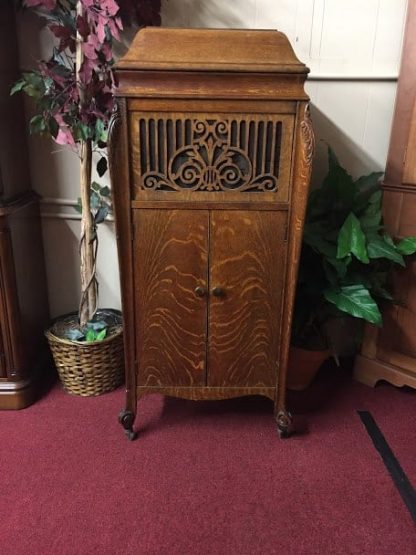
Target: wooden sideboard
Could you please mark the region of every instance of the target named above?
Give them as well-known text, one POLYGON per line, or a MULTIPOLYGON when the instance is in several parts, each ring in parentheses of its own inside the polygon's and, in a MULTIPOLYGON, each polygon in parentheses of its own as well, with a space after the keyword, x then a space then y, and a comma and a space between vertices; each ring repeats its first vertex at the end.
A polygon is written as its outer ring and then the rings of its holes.
POLYGON ((45 344, 42 331, 48 322, 48 305, 38 201, 38 196, 31 190, 23 105, 23 98, 16 96, 10 97, 10 87, 19 76, 15 16, 12 0, 7 0, 0 5, 0 282, 0 409, 18 409, 27 406, 35 399, 37 390, 37 370, 45 370, 39 367, 42 349, 45 344))
POLYGON ((128 53, 117 63, 118 88, 117 109, 110 129, 110 166, 113 189, 124 314, 127 399, 120 420, 131 440, 135 435, 133 428, 137 401, 142 395, 157 392, 190 399, 220 399, 254 394, 268 396, 275 402, 275 415, 281 436, 287 435, 292 420, 285 406, 286 374, 294 294, 313 151, 313 134, 303 85, 308 71, 295 55, 285 35, 274 31, 163 29, 147 28, 138 32, 128 53))
MULTIPOLYGON (((408 236, 416 236, 416 2, 409 2, 402 57, 388 158, 383 188, 383 213, 385 224, 389 232, 398 239, 408 236)), ((372 386, 382 379, 398 386, 408 385, 416 389, 416 261, 414 256, 407 264, 407 268, 395 272, 393 278, 393 295, 398 303, 389 306, 383 313, 383 328, 379 329, 367 324, 361 353, 357 358, 354 373, 357 380, 372 386)))

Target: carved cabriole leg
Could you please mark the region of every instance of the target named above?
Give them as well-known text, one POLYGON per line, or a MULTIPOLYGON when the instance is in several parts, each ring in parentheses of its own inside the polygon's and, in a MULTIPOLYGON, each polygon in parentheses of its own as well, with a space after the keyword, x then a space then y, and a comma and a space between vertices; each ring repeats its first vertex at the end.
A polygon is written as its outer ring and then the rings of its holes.
POLYGON ((131 237, 133 237, 130 208, 131 202, 130 193, 129 164, 128 151, 127 107, 125 99, 118 99, 115 106, 109 129, 109 163, 115 214, 115 221, 120 273, 122 300, 124 339, 125 373, 126 379, 126 406, 120 415, 119 420, 123 426, 129 439, 134 439, 135 435, 132 428, 136 413, 137 398, 136 385, 135 342, 134 331, 135 327, 134 306, 133 259, 131 237))
POLYGON ((278 362, 277 375, 278 373, 275 401, 275 415, 280 435, 285 438, 290 431, 290 427, 292 419, 286 408, 286 379, 293 313, 293 307, 295 295, 299 260, 300 256, 304 221, 309 189, 314 149, 314 136, 309 111, 309 105, 305 102, 299 102, 297 119, 298 118, 296 139, 294 147, 296 154, 293 171, 294 178, 292 192, 293 203, 290 216, 289 231, 288 259, 286 279, 285 304, 283 310, 283 322, 280 346, 280 358, 278 362))

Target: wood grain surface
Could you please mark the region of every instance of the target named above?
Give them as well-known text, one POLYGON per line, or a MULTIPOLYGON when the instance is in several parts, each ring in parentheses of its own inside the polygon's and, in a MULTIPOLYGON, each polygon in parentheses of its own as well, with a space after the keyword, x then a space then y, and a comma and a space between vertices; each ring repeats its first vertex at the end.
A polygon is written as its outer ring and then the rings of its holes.
POLYGON ((214 400, 229 399, 239 397, 255 395, 263 396, 273 400, 275 395, 275 387, 211 387, 208 386, 204 387, 138 387, 137 392, 138 399, 146 394, 161 393, 169 396, 192 400, 214 400))
POLYGON ((275 385, 279 350, 279 332, 285 261, 285 238, 286 212, 224 211, 211 211, 210 242, 210 289, 208 355, 208 385, 220 387, 262 387, 275 385), (215 297, 211 292, 217 287, 223 289, 223 296, 215 297))
POLYGON ((134 214, 135 237, 134 244, 137 330, 138 386, 204 386, 206 379, 206 332, 207 296, 198 297, 195 292, 196 287, 207 288, 208 236, 209 211, 198 211, 136 210, 134 214))

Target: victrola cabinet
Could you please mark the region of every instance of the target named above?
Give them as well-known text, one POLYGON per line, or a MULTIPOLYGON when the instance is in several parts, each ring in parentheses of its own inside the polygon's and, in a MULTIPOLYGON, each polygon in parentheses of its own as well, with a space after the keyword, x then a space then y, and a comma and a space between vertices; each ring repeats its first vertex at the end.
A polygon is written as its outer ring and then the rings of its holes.
POLYGON ((146 28, 138 32, 129 51, 116 66, 119 81, 117 105, 110 131, 110 162, 116 218, 125 329, 126 382, 127 398, 120 420, 131 439, 138 398, 147 393, 157 392, 190 399, 218 399, 257 394, 274 399, 278 430, 286 436, 291 420, 285 406, 285 382, 295 286, 313 150, 313 135, 308 112, 308 98, 302 87, 308 70, 296 57, 285 35, 273 31, 164 29, 146 28))

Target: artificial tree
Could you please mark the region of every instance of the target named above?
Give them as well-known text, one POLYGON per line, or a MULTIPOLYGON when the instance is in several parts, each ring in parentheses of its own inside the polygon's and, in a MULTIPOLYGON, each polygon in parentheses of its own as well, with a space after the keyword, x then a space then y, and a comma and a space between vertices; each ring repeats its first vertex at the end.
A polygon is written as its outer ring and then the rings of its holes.
POLYGON ((46 60, 39 61, 36 69, 24 73, 12 88, 12 94, 22 90, 34 99, 38 112, 30 121, 30 132, 51 136, 55 142, 76 150, 80 158, 80 208, 81 214, 80 257, 81 291, 79 310, 79 326, 83 330, 94 317, 98 304, 98 285, 96 276, 97 238, 97 225, 106 219, 110 205, 110 192, 108 188, 92 180, 93 152, 98 151, 100 155, 97 165, 98 176, 102 177, 108 169, 105 151, 108 125, 114 106, 113 90, 116 85, 112 67, 114 62, 113 49, 114 41, 120 40, 120 34, 125 24, 146 25, 160 24, 160 0, 21 0, 21 7, 34 9, 45 21, 47 27, 54 37, 51 56, 46 60))

